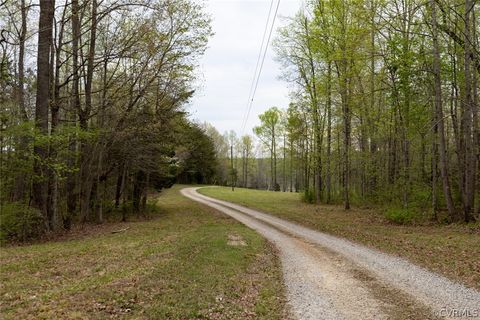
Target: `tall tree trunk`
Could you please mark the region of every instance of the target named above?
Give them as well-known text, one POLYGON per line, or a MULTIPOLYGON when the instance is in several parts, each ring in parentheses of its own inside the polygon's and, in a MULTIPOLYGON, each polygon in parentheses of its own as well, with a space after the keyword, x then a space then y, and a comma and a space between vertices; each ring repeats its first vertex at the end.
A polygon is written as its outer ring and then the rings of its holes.
POLYGON ((233 142, 230 147, 230 152, 231 172, 231 185, 232 191, 234 191, 235 183, 235 177, 234 166, 233 161, 234 163, 233 156, 233 142))
POLYGON ((244 187, 245 187, 245 146, 243 146, 242 153, 242 173, 241 186, 244 187))
POLYGON ((327 198, 326 202, 331 204, 331 188, 332 190, 331 181, 331 151, 332 129, 332 114, 331 110, 332 104, 331 90, 332 68, 331 63, 329 60, 327 70, 327 100, 326 104, 327 112, 327 138, 326 171, 326 194, 327 198))
POLYGON ((100 187, 106 179, 103 173, 103 148, 100 142, 99 145, 98 150, 98 154, 99 152, 96 171, 96 179, 95 183, 97 187, 96 189, 95 198, 93 197, 95 218, 96 222, 100 224, 103 223, 103 189, 102 192, 99 191, 100 187))
POLYGON ((367 132, 366 128, 367 116, 360 113, 359 117, 360 127, 360 135, 359 139, 360 149, 360 166, 359 170, 360 180, 360 192, 362 199, 366 193, 366 184, 367 186, 366 179, 367 181, 366 173, 367 167, 366 163, 367 151, 367 132))
POLYGON ((467 222, 474 220, 472 213, 474 199, 475 185, 476 154, 475 156, 472 135, 472 131, 474 103, 472 95, 471 44, 471 27, 470 18, 474 3, 470 0, 465 0, 464 29, 464 61, 465 95, 464 110, 462 119, 463 125, 463 137, 464 161, 465 165, 464 178, 463 206, 464 216, 464 221, 467 222))
MULTIPOLYGON (((50 50, 52 39, 52 30, 55 0, 40 0, 39 32, 38 37, 37 72, 37 84, 35 114, 35 125, 40 135, 48 135, 49 108, 50 88, 50 75, 51 69, 50 54, 50 50)), ((32 188, 33 202, 33 206, 40 210, 40 211, 48 222, 47 212, 47 185, 46 181, 47 175, 47 168, 45 163, 48 153, 47 147, 43 144, 36 143, 34 147, 35 160, 34 163, 34 173, 36 177, 34 180, 32 188)))
POLYGON ((348 98, 349 88, 349 82, 347 78, 347 61, 345 49, 344 47, 342 50, 342 58, 337 64, 337 70, 339 81, 342 111, 343 127, 343 190, 344 206, 345 210, 350 209, 350 138, 350 110, 348 98))
POLYGON ((309 137, 307 129, 306 130, 305 137, 303 142, 305 146, 304 153, 304 188, 306 189, 310 189, 310 172, 309 167, 310 169, 309 160, 309 155, 311 151, 311 150, 309 146, 309 137))
POLYGON ((249 156, 250 151, 248 146, 246 147, 245 164, 245 188, 248 188, 248 172, 249 156))
MULTIPOLYGON (((27 29, 27 8, 25 4, 25 0, 21 0, 21 19, 22 19, 19 37, 19 47, 18 70, 18 77, 17 100, 18 105, 22 121, 27 122, 28 118, 25 105, 25 74, 24 70, 25 64, 25 44, 27 29)), ((20 173, 16 176, 13 197, 13 201, 19 201, 23 199, 25 194, 25 180, 26 178, 24 173, 20 173)), ((19 143, 19 150, 21 154, 20 156, 23 160, 25 158, 24 154, 27 152, 28 146, 28 141, 26 137, 21 137, 19 143)))
POLYGON ((287 181, 286 176, 286 137, 284 133, 283 140, 283 182, 282 191, 285 192, 286 190, 287 181))
MULTIPOLYGON (((97 0, 92 0, 91 7, 91 15, 90 38, 87 60, 87 66, 85 84, 85 108, 79 113, 79 120, 81 129, 88 130, 88 121, 91 115, 92 105, 92 90, 93 74, 95 65, 94 63, 96 43, 97 19, 97 0)), ((91 195, 94 179, 92 175, 93 160, 89 154, 91 151, 92 147, 85 142, 81 142, 81 163, 80 174, 81 178, 80 183, 80 213, 81 219, 84 223, 89 215, 91 206, 90 205, 91 195)))
MULTIPOLYGON (((53 76, 51 80, 53 90, 53 94, 50 105, 51 121, 51 135, 55 135, 60 119, 59 120, 60 100, 60 84, 61 54, 63 47, 63 41, 65 17, 67 7, 65 5, 60 24, 60 29, 58 35, 58 38, 56 34, 54 40, 58 42, 55 47, 52 45, 51 50, 52 72, 53 76)), ((49 205, 48 212, 50 229, 54 230, 59 228, 61 225, 61 221, 58 210, 58 173, 53 169, 49 169, 48 200, 49 205)), ((56 145, 50 144, 49 149, 49 157, 52 159, 56 159, 57 155, 56 145)))
POLYGON ((146 174, 145 181, 142 198, 141 205, 141 209, 144 216, 146 214, 148 197, 148 193, 150 185, 150 174, 148 171, 146 174))
POLYGON ((346 95, 342 102, 343 106, 344 133, 344 159, 345 163, 344 172, 344 206, 345 210, 350 210, 350 143, 350 136, 351 132, 350 125, 350 109, 349 104, 346 95))
POLYGON ((433 220, 437 222, 438 216, 437 217, 438 206, 438 197, 437 193, 438 175, 438 145, 437 141, 438 133, 438 123, 437 125, 438 120, 437 111, 434 105, 432 115, 433 131, 432 147, 431 168, 431 182, 432 204, 432 212, 433 220))
POLYGON ((91 11, 91 15, 90 38, 89 47, 87 61, 87 67, 85 85, 85 108, 80 116, 80 123, 83 129, 87 129, 87 122, 91 112, 92 108, 92 87, 94 67, 95 51, 96 47, 97 15, 97 0, 92 0, 91 11))
MULTIPOLYGON (((73 112, 72 111, 71 118, 75 124, 77 119, 76 114, 81 114, 81 106, 79 90, 79 43, 81 34, 80 33, 79 8, 78 0, 72 0, 71 4, 72 10, 71 22, 72 28, 72 93, 71 104, 73 112)), ((78 196, 77 177, 77 173, 69 173, 67 179, 66 186, 68 191, 67 196, 67 212, 66 217, 64 220, 64 227, 68 229, 70 228, 72 218, 75 214, 78 196)), ((74 154, 77 146, 77 138, 74 136, 69 139, 69 150, 71 154, 74 154)), ((71 167, 75 166, 77 161, 75 156, 70 156, 68 161, 71 167)))
POLYGON ((118 166, 118 172, 116 185, 115 202, 115 208, 119 209, 120 199, 121 197, 124 180, 124 174, 126 166, 125 164, 120 165, 122 166, 118 166))
POLYGON ((433 52, 433 63, 435 104, 436 116, 438 129, 439 149, 440 153, 439 157, 440 163, 440 169, 445 200, 450 218, 454 219, 455 212, 450 187, 446 147, 444 123, 443 111, 442 94, 441 74, 440 67, 440 51, 438 41, 438 34, 436 12, 436 5, 435 0, 430 0, 432 19, 433 52))
MULTIPOLYGON (((473 193, 474 197, 477 196, 477 202, 476 207, 475 204, 475 199, 472 199, 472 204, 475 205, 474 212, 476 212, 477 218, 480 217, 480 200, 478 196, 478 191, 475 191, 479 188, 480 178, 480 134, 479 103, 479 82, 480 70, 478 70, 473 72, 473 82, 472 80, 473 88, 473 108, 472 112, 473 122, 473 140, 474 152, 476 159, 476 172, 473 183, 473 193)), ((476 11, 472 10, 473 29, 472 34, 472 45, 475 47, 471 50, 478 52, 478 48, 475 46, 479 44, 479 39, 477 37, 477 29, 474 25, 478 25, 476 11)))
POLYGON ((274 152, 273 150, 274 164, 274 189, 276 190, 278 182, 277 181, 277 155, 276 144, 275 133, 274 135, 274 139, 273 146, 274 152))
POLYGON ((128 199, 127 193, 128 189, 127 186, 128 172, 127 165, 125 162, 122 175, 121 191, 122 199, 122 222, 126 222, 127 220, 127 197, 128 199))
POLYGON ((369 126, 370 126, 370 148, 369 167, 370 169, 368 173, 370 176, 368 189, 369 188, 370 193, 375 192, 377 187, 377 175, 378 175, 376 166, 377 162, 377 154, 376 156, 377 148, 377 141, 376 136, 377 134, 376 121, 371 118, 379 117, 375 115, 376 96, 375 93, 376 88, 375 83, 375 41, 376 29, 377 27, 375 21, 376 9, 375 0, 371 0, 371 18, 370 25, 371 23, 370 40, 370 70, 371 68, 370 77, 370 110, 371 114, 369 126))
POLYGON ((308 89, 312 107, 313 131, 312 151, 313 155, 313 186, 315 193, 315 203, 320 203, 321 199, 321 175, 322 171, 321 162, 321 139, 320 120, 319 103, 317 93, 317 84, 315 65, 314 57, 312 53, 312 46, 310 41, 309 22, 305 16, 304 23, 304 28, 306 39, 306 45, 309 73, 310 71, 310 78, 306 75, 304 76, 306 85, 308 89))
POLYGON ((403 169, 402 175, 403 181, 403 207, 406 208, 409 206, 410 186, 410 167, 411 163, 410 154, 410 140, 408 136, 410 105, 410 95, 407 93, 405 102, 406 104, 405 113, 401 119, 403 124, 402 133, 403 169))
POLYGON ((142 196, 144 193, 145 187, 146 175, 144 171, 141 170, 136 173, 134 180, 133 189, 133 197, 132 201, 134 210, 138 215, 141 213, 141 200, 142 196))
POLYGON ((290 169, 289 168, 290 174, 290 192, 293 192, 293 142, 294 141, 290 140, 290 161, 289 165, 290 169))

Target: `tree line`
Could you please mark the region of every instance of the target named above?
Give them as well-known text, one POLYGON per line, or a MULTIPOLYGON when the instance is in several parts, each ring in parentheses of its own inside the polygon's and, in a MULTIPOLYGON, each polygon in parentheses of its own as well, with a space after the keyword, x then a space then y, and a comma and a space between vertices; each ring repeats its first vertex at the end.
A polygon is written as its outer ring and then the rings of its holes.
MULTIPOLYGON (((64 0, 16 1, 4 0, 0 2, 0 89, 1 123, 0 152, 2 220, 15 224, 22 219, 36 219, 33 225, 40 223, 42 230, 70 229, 72 224, 92 221, 101 222, 121 208, 124 221, 127 211, 144 212, 147 205, 148 190, 170 186, 175 180, 207 182, 214 161, 213 144, 200 127, 188 120, 184 106, 193 95, 197 62, 204 52, 211 32, 210 19, 197 2, 189 0, 64 0)), ((14 228, 3 233, 16 233, 14 228)))
MULTIPOLYGON (((283 110, 273 107, 259 116, 260 125, 253 130, 260 149, 255 155, 249 153, 256 148, 240 139, 224 138, 223 144, 233 144, 238 151, 234 157, 240 162, 231 170, 223 170, 225 183, 230 175, 239 185, 277 190, 304 191, 316 203, 342 203, 347 210, 352 203, 380 203, 407 209, 419 209, 430 212, 433 219, 473 221, 479 219, 480 207, 479 185, 480 179, 479 83, 480 69, 479 33, 480 29, 480 5, 477 1, 413 0, 323 0, 306 2, 305 6, 280 29, 274 43, 277 58, 284 68, 283 76, 291 85, 291 104, 283 110), (249 166, 256 175, 245 178, 249 166)), ((220 150, 226 159, 229 153, 220 150)))

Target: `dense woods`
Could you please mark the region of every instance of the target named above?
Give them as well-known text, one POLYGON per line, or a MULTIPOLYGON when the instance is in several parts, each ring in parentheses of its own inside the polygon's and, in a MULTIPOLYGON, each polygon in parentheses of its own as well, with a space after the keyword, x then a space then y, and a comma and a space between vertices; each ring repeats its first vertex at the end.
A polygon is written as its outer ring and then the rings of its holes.
POLYGON ((0 4, 0 87, 1 125, 0 148, 2 237, 25 238, 37 233, 71 228, 73 223, 100 222, 118 214, 123 221, 131 211, 140 214, 146 211, 149 191, 158 190, 178 182, 213 183, 281 191, 302 192, 306 201, 320 203, 342 203, 347 210, 351 204, 376 204, 422 212, 434 220, 471 222, 479 219, 480 149, 479 106, 480 46, 480 7, 477 1, 357 0, 307 1, 295 17, 286 19, 273 41, 276 55, 291 89, 291 105, 272 107, 259 116, 259 124, 251 134, 220 133, 210 124, 196 124, 189 120, 184 107, 195 92, 196 67, 211 34, 210 21, 201 4, 192 0, 75 0, 61 1, 3 0, 0 4))
MULTIPOLYGON (((220 161, 224 182, 228 182, 228 174, 235 174, 236 185, 273 190, 304 191, 306 200, 319 203, 343 203, 346 210, 353 204, 377 204, 422 212, 434 220, 470 222, 479 218, 480 206, 479 186, 480 182, 479 80, 480 74, 480 4, 475 1, 357 0, 330 0, 326 1, 307 1, 305 7, 281 29, 274 43, 278 59, 284 67, 284 77, 291 85, 291 104, 280 110, 274 106, 260 116, 260 124, 253 132, 259 140, 256 154, 251 153, 252 147, 244 142, 248 135, 233 142, 236 153, 232 172, 227 161, 220 161)), ((228 159, 227 146, 232 138, 216 139, 221 157, 228 159)))
POLYGON ((210 19, 203 12, 202 6, 191 0, 69 0, 11 1, 0 1, 1 46, 0 50, 1 130, 0 147, 2 238, 14 237, 23 238, 48 230, 70 229, 73 223, 100 222, 119 212, 124 221, 128 212, 144 213, 146 209, 149 190, 160 190, 171 185, 179 177, 185 182, 209 182, 214 162, 213 144, 199 126, 189 121, 183 107, 193 95, 197 61, 204 51, 210 34, 210 19))
POLYGON ((480 313, 480 0, 0 0, 0 319, 8 319, 346 319, 398 319, 476 318, 480 313), (243 119, 238 107, 251 84, 243 119), (249 70, 257 56, 253 79, 249 70))

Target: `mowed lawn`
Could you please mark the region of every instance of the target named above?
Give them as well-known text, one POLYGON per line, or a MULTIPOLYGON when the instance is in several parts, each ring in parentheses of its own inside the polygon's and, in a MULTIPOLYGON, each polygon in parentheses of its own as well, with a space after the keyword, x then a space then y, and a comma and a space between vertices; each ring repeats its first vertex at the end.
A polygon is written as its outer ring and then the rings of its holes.
POLYGON ((314 205, 301 202, 299 193, 289 193, 265 191, 237 188, 233 193, 229 187, 209 187, 198 190, 202 194, 264 211, 311 228, 358 242, 407 259, 419 265, 444 275, 451 279, 461 282, 468 286, 480 289, 480 229, 479 224, 466 226, 462 225, 430 225, 404 226, 392 224, 384 218, 381 210, 354 208, 347 212, 341 206, 333 205, 314 205))
POLYGON ((158 199, 159 213, 149 221, 107 225, 85 235, 67 240, 24 246, 6 247, 0 249, 0 319, 103 319, 107 318, 150 319, 284 319, 284 300, 280 266, 272 246, 254 232, 232 219, 185 198, 179 194, 180 185, 163 192, 158 199), (243 245, 229 244, 229 236, 241 241, 243 245), (121 233, 111 233, 120 228, 130 228, 121 233))

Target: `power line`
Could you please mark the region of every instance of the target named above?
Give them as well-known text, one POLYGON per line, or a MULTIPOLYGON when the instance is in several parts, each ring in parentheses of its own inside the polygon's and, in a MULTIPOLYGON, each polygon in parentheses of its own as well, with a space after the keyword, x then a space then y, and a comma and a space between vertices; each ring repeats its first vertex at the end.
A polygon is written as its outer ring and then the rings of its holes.
POLYGON ((261 44, 260 49, 258 53, 257 60, 252 80, 248 96, 244 115, 242 121, 242 132, 243 130, 244 124, 246 120, 246 116, 255 83, 255 81, 257 74, 258 69, 262 55, 265 40, 270 20, 272 8, 273 8, 274 0, 271 0, 266 22, 265 25, 261 44))
MULTIPOLYGON (((248 120, 248 119, 253 103, 254 99, 258 86, 265 59, 274 26, 280 3, 281 0, 278 0, 275 10, 270 29, 267 41, 263 52, 263 56, 261 61, 260 68, 257 75, 257 69, 259 61, 257 58, 257 65, 255 71, 254 76, 250 90, 249 96, 247 104, 247 111, 242 124, 242 136, 248 120), (253 86, 253 92, 251 91, 253 86), (256 80, 254 79, 256 75, 256 80), (255 86, 252 85, 255 83, 255 86)), ((259 54, 259 59, 260 57, 261 53, 264 46, 265 34, 270 20, 270 16, 272 7, 274 0, 272 0, 270 7, 269 14, 265 28, 263 36, 262 43, 259 54)))

